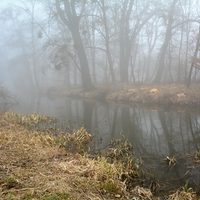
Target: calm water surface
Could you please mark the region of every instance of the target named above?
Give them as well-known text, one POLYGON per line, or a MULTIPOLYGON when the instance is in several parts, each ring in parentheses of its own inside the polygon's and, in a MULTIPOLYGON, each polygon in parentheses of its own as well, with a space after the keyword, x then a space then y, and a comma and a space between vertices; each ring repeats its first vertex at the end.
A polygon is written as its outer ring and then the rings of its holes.
POLYGON ((106 103, 87 102, 85 101, 66 98, 61 98, 49 99, 46 97, 36 97, 28 95, 26 98, 20 96, 18 99, 19 104, 12 109, 18 113, 29 114, 34 112, 52 116, 61 121, 65 121, 73 128, 77 128, 82 125, 84 125, 88 132, 94 136, 92 148, 96 151, 100 149, 104 149, 112 138, 119 138, 121 134, 125 135, 132 144, 134 148, 134 154, 136 158, 142 158, 143 162, 143 167, 151 173, 158 182, 162 190, 173 189, 184 185, 188 181, 195 191, 200 193, 200 171, 198 166, 188 154, 193 154, 200 150, 200 113, 169 111, 162 111, 126 106, 118 106, 106 103), (169 168, 164 160, 167 156, 171 157, 175 156, 178 162, 178 164, 171 169, 169 168))

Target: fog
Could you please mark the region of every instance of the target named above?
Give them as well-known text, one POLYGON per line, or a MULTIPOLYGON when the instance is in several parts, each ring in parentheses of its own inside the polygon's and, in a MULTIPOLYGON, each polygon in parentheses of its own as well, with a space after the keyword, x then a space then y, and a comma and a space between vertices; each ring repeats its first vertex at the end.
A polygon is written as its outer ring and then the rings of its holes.
MULTIPOLYGON (((133 145, 135 156, 139 158, 143 156, 147 164, 146 168, 153 166, 158 176, 165 181, 171 179, 182 180, 181 185, 185 184, 191 171, 193 178, 199 177, 197 173, 186 160, 180 160, 177 171, 162 172, 160 160, 167 156, 181 155, 200 151, 200 117, 198 113, 169 112, 165 109, 160 111, 126 106, 118 106, 104 102, 85 101, 78 99, 72 99, 61 96, 51 96, 52 91, 57 94, 79 88, 84 92, 92 91, 99 86, 111 86, 116 90, 122 85, 147 85, 151 84, 154 86, 162 84, 183 84, 189 87, 191 83, 200 83, 200 5, 199 0, 105 0, 63 0, 18 0, 0 0, 0 7, 0 89, 0 112, 12 109, 18 113, 29 114, 33 112, 49 115, 55 117, 62 122, 67 121, 75 129, 82 125, 94 136, 92 149, 96 152, 105 148, 112 138, 119 138, 123 133, 133 145)), ((198 187, 195 191, 200 192, 198 187)))
MULTIPOLYGON (((19 103, 14 109, 18 112, 26 113, 37 112, 51 115, 62 120, 66 119, 65 103, 65 99, 56 99, 48 95, 52 91, 61 92, 79 86, 85 91, 93 90, 96 85, 112 85, 116 87, 119 83, 140 85, 145 84, 180 83, 187 85, 191 82, 196 83, 200 81, 199 73, 200 63, 199 39, 200 35, 200 5, 198 0, 184 0, 158 1, 154 0, 134 1, 130 0, 108 1, 103 0, 91 1, 73 1, 67 0, 63 2, 46 0, 45 1, 25 0, 23 1, 1 1, 0 8, 0 24, 1 28, 0 41, 0 57, 1 63, 0 88, 3 104, 9 100, 14 104, 19 103)), ((2 110, 6 110, 9 106, 4 105, 2 110)), ((68 105, 70 113, 72 108, 68 105)))
POLYGON ((107 84, 116 85, 120 82, 125 83, 143 84, 144 83, 182 83, 187 84, 188 81, 199 82, 199 51, 195 52, 198 43, 200 18, 199 14, 200 6, 198 0, 187 0, 159 1, 153 0, 139 1, 133 1, 129 0, 125 1, 106 1, 100 0, 94 1, 72 1, 66 0, 64 4, 59 1, 48 1, 25 0, 23 1, 1 1, 0 8, 0 24, 1 28, 0 43, 0 53, 1 67, 0 81, 2 85, 14 94, 24 91, 29 91, 39 93, 45 93, 49 88, 53 87, 57 89, 68 89, 76 85, 81 86, 85 91, 92 90, 96 84, 107 84))

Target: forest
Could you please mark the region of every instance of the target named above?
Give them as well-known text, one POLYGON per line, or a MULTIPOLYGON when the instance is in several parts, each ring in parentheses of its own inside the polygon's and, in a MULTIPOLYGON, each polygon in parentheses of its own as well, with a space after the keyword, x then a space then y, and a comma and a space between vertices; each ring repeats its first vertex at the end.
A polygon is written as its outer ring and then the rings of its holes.
POLYGON ((200 34, 200 5, 198 0, 118 0, 114 1, 104 0, 45 0, 41 1, 34 0, 16 1, 9 3, 2 0, 0 12, 0 17, 1 31, 0 40, 1 46, 0 50, 1 68, 1 82, 9 82, 8 88, 20 90, 33 90, 37 92, 41 92, 52 86, 68 89, 79 84, 84 91, 90 91, 94 89, 96 85, 111 85, 116 88, 118 83, 133 84, 157 84, 180 83, 189 86, 193 82, 199 82, 200 56, 199 46, 200 34))
POLYGON ((57 200, 86 199, 101 200, 110 199, 187 200, 200 200, 200 58, 200 0, 41 0, 0 0, 0 24, 1 28, 0 41, 0 192, 0 199, 26 199, 57 200))

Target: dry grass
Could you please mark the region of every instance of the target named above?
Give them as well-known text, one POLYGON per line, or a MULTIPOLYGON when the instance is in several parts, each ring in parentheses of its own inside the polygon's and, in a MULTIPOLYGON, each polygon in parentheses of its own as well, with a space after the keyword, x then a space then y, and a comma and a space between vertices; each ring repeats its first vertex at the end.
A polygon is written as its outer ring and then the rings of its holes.
POLYGON ((100 100, 105 99, 112 102, 112 103, 116 103, 134 105, 140 106, 140 105, 144 106, 145 105, 158 108, 161 107, 161 108, 166 107, 170 109, 178 108, 184 110, 193 108, 195 110, 200 107, 200 84, 192 84, 189 88, 184 85, 177 84, 157 85, 141 85, 141 86, 122 84, 118 84, 117 90, 115 90, 110 86, 97 86, 97 90, 90 92, 84 93, 79 89, 73 90, 69 92, 63 92, 62 95, 64 95, 81 98, 88 99, 93 99, 100 100))
MULTIPOLYGON (((63 133, 56 136, 52 127, 54 127, 55 119, 45 116, 35 114, 27 116, 18 115, 12 112, 9 112, 0 114, 0 199, 40 199, 44 200, 73 199, 130 199, 134 197, 145 199, 161 199, 154 197, 150 191, 143 188, 138 187, 133 190, 128 192, 126 186, 126 182, 121 180, 121 176, 125 168, 124 164, 119 161, 110 163, 104 158, 91 159, 87 158, 87 154, 83 155, 84 150, 91 138, 83 127, 71 134, 63 133), (43 123, 47 122, 52 125, 41 130, 36 128, 43 123), (78 153, 70 153, 71 148, 67 146, 72 143, 78 153)), ((197 198, 195 194, 188 191, 184 193, 184 198, 189 200, 191 194, 193 199, 197 198), (185 193, 189 195, 185 198, 185 193)), ((179 195, 182 200, 182 192, 177 192, 170 198, 177 200, 179 195)), ((117 156, 119 152, 112 150, 112 157, 117 156)), ((127 142, 123 149, 131 147, 127 142)))
POLYGON ((101 195, 108 193, 117 194, 121 196, 123 193, 123 185, 118 178, 119 177, 118 170, 114 165, 107 163, 106 159, 103 158, 96 160, 89 159, 77 153, 73 154, 66 151, 67 147, 65 145, 71 142, 79 152, 83 147, 92 137, 86 132, 84 128, 81 128, 70 135, 70 134, 55 136, 52 134, 41 134, 42 131, 30 130, 31 127, 46 120, 53 121, 55 120, 45 116, 36 115, 22 116, 9 112, 0 115, 0 153, 1 157, 0 164, 0 198, 5 199, 89 199, 102 199, 101 195))
POLYGON ((129 86, 125 85, 121 86, 117 92, 112 92, 107 95, 107 99, 111 101, 130 103, 134 103, 139 104, 155 106, 166 106, 171 107, 178 106, 184 108, 186 107, 191 108, 195 108, 195 109, 200 106, 200 86, 199 84, 193 85, 189 88, 183 85, 178 85, 172 84, 174 85, 159 85, 137 86, 139 87, 133 86, 129 86))
POLYGON ((171 200, 192 200, 199 199, 199 197, 198 199, 196 195, 192 190, 190 191, 183 191, 177 190, 174 194, 170 195, 169 198, 171 200))

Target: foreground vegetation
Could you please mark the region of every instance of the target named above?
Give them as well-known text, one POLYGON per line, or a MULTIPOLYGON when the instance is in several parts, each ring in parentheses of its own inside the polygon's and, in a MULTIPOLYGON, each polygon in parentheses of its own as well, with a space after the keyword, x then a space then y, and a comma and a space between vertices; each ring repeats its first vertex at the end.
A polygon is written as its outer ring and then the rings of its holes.
MULTIPOLYGON (((64 133, 58 130, 56 119, 36 114, 25 116, 10 112, 0 113, 0 153, 1 157, 0 162, 0 199, 40 199, 44 200, 71 199, 145 199, 149 200, 160 199, 164 197, 155 197, 150 190, 135 185, 131 183, 137 183, 139 175, 142 173, 138 162, 132 156, 132 146, 125 138, 111 141, 112 146, 107 153, 106 157, 98 156, 95 157, 88 154, 88 145, 92 138, 83 127, 71 133, 64 133)), ((191 199, 199 199, 192 189, 185 186, 176 191, 172 194, 168 195, 168 199, 176 200, 183 199, 187 200, 191 199)))

